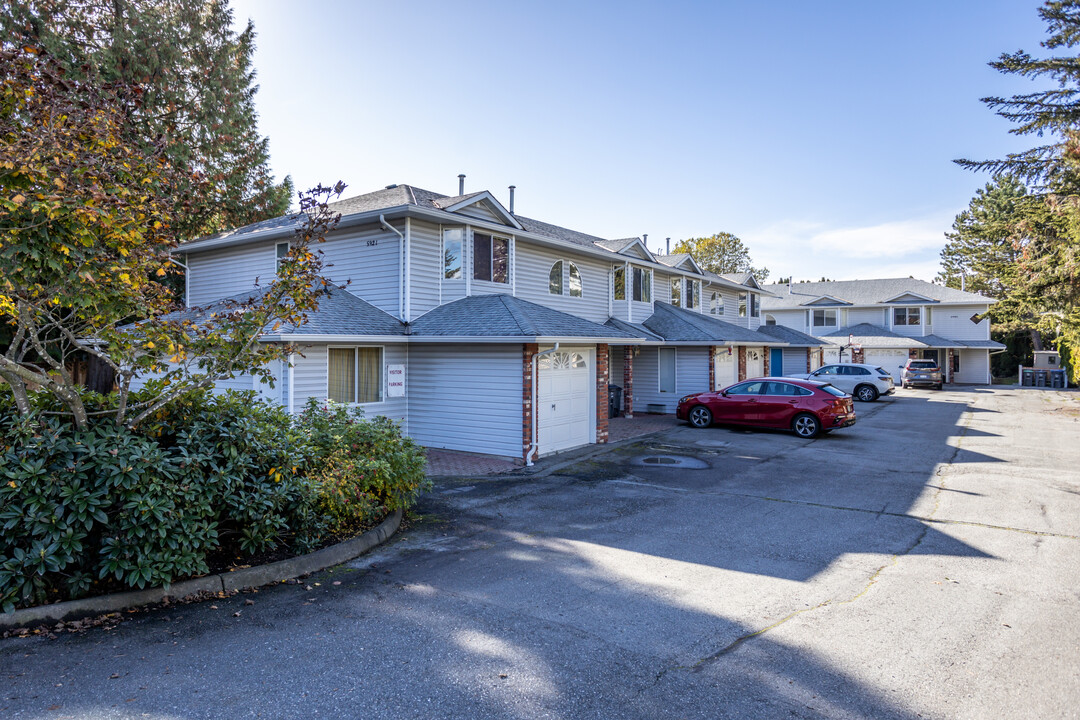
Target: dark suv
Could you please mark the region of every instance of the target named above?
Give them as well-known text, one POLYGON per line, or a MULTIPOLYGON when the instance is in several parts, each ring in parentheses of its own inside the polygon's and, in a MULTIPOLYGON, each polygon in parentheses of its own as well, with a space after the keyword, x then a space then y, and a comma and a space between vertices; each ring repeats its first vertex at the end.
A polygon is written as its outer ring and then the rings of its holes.
POLYGON ((940 391, 943 387, 943 378, 941 370, 936 360, 922 359, 909 359, 902 368, 901 385, 904 388, 920 386, 932 387, 940 391))

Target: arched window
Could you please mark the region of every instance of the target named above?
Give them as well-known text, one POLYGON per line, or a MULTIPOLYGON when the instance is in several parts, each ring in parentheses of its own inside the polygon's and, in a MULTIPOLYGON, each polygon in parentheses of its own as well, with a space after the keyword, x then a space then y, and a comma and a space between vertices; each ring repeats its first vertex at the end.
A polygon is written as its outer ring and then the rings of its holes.
POLYGON ((768 326, 776 326, 776 320, 774 316, 766 313, 765 320, 765 324, 768 326))
POLYGON ((577 267, 573 262, 569 262, 569 295, 572 297, 582 297, 582 283, 580 274, 577 267))
POLYGON ((563 293, 563 263, 560 259, 553 264, 549 273, 549 294, 560 295, 563 293))
POLYGON ((720 295, 716 292, 712 292, 710 299, 710 314, 714 315, 719 314, 719 301, 720 295))

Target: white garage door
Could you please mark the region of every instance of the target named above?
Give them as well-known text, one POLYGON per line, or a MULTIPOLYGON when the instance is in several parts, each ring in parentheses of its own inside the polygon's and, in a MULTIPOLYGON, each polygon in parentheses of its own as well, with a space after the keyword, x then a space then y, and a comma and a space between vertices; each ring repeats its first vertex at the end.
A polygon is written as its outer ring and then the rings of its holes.
POLYGON ((737 381, 737 358, 735 349, 727 347, 717 347, 714 359, 715 371, 715 385, 714 390, 721 389, 733 384, 737 381))
POLYGON ((764 352, 762 348, 746 348, 746 378, 762 377, 764 374, 764 352))
POLYGON ((908 357, 908 352, 904 350, 872 349, 866 349, 864 352, 864 363, 882 367, 892 375, 896 384, 899 385, 901 376, 901 368, 905 363, 908 357))
POLYGON ((593 418, 591 397, 593 393, 593 379, 590 367, 590 350, 561 349, 557 352, 543 356, 538 361, 538 413, 538 448, 541 455, 586 444, 592 442, 593 418))

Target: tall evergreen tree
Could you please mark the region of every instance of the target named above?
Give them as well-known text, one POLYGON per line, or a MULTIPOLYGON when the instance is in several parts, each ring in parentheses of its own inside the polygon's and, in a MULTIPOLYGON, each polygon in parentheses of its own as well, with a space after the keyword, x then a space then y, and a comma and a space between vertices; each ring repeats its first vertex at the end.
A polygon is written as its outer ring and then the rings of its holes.
POLYGON ((132 90, 125 107, 131 124, 139 129, 146 146, 166 146, 172 164, 181 170, 182 186, 177 188, 178 203, 171 213, 181 240, 287 213, 293 191, 290 177, 276 184, 269 168, 269 139, 259 134, 254 99, 257 88, 252 62, 255 32, 250 20, 243 32, 235 33, 227 0, 9 0, 0 16, 0 33, 11 41, 43 46, 75 78, 88 76, 132 90))

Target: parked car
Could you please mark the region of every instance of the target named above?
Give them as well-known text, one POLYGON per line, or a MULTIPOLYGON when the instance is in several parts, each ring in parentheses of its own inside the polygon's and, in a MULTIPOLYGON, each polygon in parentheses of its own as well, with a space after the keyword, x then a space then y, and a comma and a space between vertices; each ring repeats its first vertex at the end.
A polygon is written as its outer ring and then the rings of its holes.
POLYGON ((902 368, 901 383, 903 388, 921 386, 931 387, 941 391, 943 387, 943 376, 937 361, 929 359, 909 359, 902 368))
POLYGON ((706 428, 714 423, 746 425, 785 429, 790 429, 801 437, 812 438, 824 432, 853 425, 856 421, 852 398, 845 392, 828 383, 787 377, 773 378, 757 378, 734 384, 718 391, 692 394, 679 399, 676 416, 698 428, 706 428))
POLYGON ((892 375, 881 367, 869 364, 841 363, 825 365, 811 373, 796 375, 794 377, 816 380, 827 382, 850 394, 860 401, 871 402, 883 395, 894 393, 894 381, 892 375))

